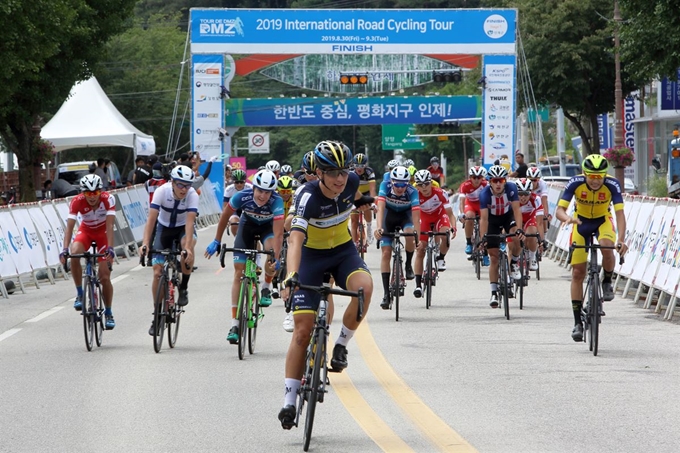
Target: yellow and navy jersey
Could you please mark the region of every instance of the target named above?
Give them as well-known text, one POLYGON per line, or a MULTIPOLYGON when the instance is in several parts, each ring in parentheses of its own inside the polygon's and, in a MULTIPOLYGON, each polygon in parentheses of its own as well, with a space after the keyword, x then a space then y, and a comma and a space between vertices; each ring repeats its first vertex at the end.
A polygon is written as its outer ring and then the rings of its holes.
POLYGON ((590 219, 604 217, 609 215, 609 207, 612 203, 615 211, 623 210, 623 199, 620 185, 617 179, 609 176, 605 176, 604 183, 600 189, 596 190, 592 190, 587 186, 585 175, 578 175, 571 178, 566 187, 558 205, 566 209, 569 205, 572 198, 575 198, 575 211, 578 216, 590 219))
POLYGON ((352 240, 348 227, 348 222, 351 212, 354 208, 354 199, 359 186, 359 177, 350 171, 345 189, 336 199, 328 199, 321 191, 318 180, 310 182, 300 187, 295 195, 294 216, 291 227, 291 231, 297 230, 306 233, 306 240, 304 246, 308 248, 321 250, 335 248, 352 240))
POLYGON ((374 170, 370 167, 365 167, 363 173, 361 174, 356 173, 356 169, 351 170, 359 177, 360 184, 359 191, 363 194, 370 194, 370 182, 375 182, 376 179, 374 170))
POLYGON ((280 194, 279 194, 277 190, 277 193, 281 198, 283 202, 284 210, 284 215, 287 215, 291 207, 294 200, 294 196, 292 194, 287 200, 280 194))

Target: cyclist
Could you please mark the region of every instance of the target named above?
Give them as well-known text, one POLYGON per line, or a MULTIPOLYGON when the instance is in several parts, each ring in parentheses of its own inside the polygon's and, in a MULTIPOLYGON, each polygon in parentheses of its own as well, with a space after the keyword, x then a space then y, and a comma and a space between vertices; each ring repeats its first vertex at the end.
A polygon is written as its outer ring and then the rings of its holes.
POLYGON ((277 179, 279 176, 281 167, 278 161, 274 160, 271 160, 266 163, 265 168, 266 169, 274 173, 274 174, 277 179))
POLYGON ((277 187, 276 191, 278 195, 282 198, 284 210, 284 214, 288 212, 292 206, 294 188, 293 190, 294 183, 294 179, 289 176, 281 176, 277 182, 277 187))
POLYGON ((163 166, 161 162, 157 162, 153 164, 152 171, 152 177, 144 183, 147 191, 149 194, 149 201, 151 204, 155 190, 167 182, 163 174, 163 166))
POLYGON ((540 199, 543 206, 544 214, 543 223, 544 221, 544 231, 547 231, 548 224, 552 220, 552 216, 549 212, 548 197, 548 187, 544 180, 542 180, 542 175, 541 170, 537 167, 529 167, 527 171, 527 178, 531 180, 532 184, 532 190, 540 199))
MULTIPOLYGON (((376 198, 376 189, 375 174, 372 168, 368 166, 368 159, 365 154, 359 153, 354 156, 353 163, 353 172, 359 176, 360 183, 359 190, 363 195, 367 195, 376 198)), ((365 210, 364 215, 366 223, 366 239, 368 244, 372 244, 373 238, 372 224, 373 216, 372 210, 365 210)), ((359 247, 358 240, 358 227, 359 213, 355 210, 351 216, 351 230, 354 243, 359 247)))
MULTIPOLYGON (((374 236, 381 241, 382 252, 381 263, 381 271, 384 293, 381 308, 389 309, 390 303, 389 290, 392 247, 392 238, 381 238, 384 232, 392 233, 398 225, 405 233, 417 232, 420 226, 420 206, 418 190, 409 184, 410 176, 406 167, 398 166, 392 170, 389 181, 382 181, 377 201, 378 211, 376 216, 377 226, 374 236)), ((410 280, 414 279, 415 275, 412 266, 412 260, 416 245, 416 239, 408 236, 406 243, 405 279, 410 280)))
POLYGON ((286 176, 293 177, 293 170, 291 166, 286 164, 284 165, 282 165, 281 168, 280 175, 282 176, 286 176))
MULTIPOLYGON (((359 192, 359 176, 349 171, 353 155, 346 145, 331 141, 321 141, 314 150, 314 159, 318 180, 303 185, 295 200, 295 216, 289 238, 287 286, 294 288, 298 283, 321 286, 325 273, 330 272, 340 287, 347 290, 356 291, 363 287, 365 298, 365 314, 369 307, 373 288, 373 284, 370 272, 354 246, 347 225, 352 208, 367 209, 371 201, 359 192)), ((296 415, 296 397, 304 367, 306 349, 309 343, 320 298, 317 293, 299 289, 293 296, 292 308, 295 319, 293 335, 286 358, 284 404, 277 417, 284 429, 291 429, 294 424, 296 415)), ((347 367, 347 345, 353 336, 360 323, 357 319, 358 300, 353 297, 343 316, 343 324, 332 353, 331 364, 333 370, 339 372, 347 367)))
MULTIPOLYGON (((423 232, 430 231, 430 225, 435 223, 435 230, 439 232, 450 232, 454 239, 456 232, 454 215, 448 198, 442 189, 433 187, 431 175, 428 170, 421 170, 415 173, 415 181, 419 194, 420 212, 420 224, 421 240, 416 252, 415 272, 416 286, 413 293, 416 298, 422 297, 422 286, 423 262, 425 256, 428 237, 423 232)), ((439 242, 440 253, 437 259, 437 269, 442 272, 446 270, 445 256, 449 248, 449 241, 448 237, 439 236, 435 238, 439 242)))
MULTIPOLYGON (((152 235, 155 228, 153 249, 158 250, 171 248, 174 240, 178 240, 182 250, 186 251, 186 255, 181 255, 181 261, 182 279, 179 286, 178 305, 183 306, 188 305, 188 285, 194 262, 194 248, 197 237, 194 225, 198 213, 199 195, 193 187, 196 178, 194 172, 188 167, 181 164, 172 169, 170 176, 171 181, 161 186, 155 191, 144 232, 142 251, 145 255, 149 248, 152 235)), ((163 255, 157 254, 152 257, 154 275, 152 283, 152 298, 155 297, 164 259, 163 255)), ((153 320, 148 334, 154 335, 153 320)))
MULTIPOLYGON (((614 246, 614 240, 619 255, 626 254, 627 247, 624 242, 626 227, 623 199, 618 180, 607 175, 608 163, 604 157, 598 154, 591 154, 585 158, 582 164, 583 174, 572 177, 558 203, 556 214, 557 219, 564 223, 573 225, 570 240, 578 245, 588 245, 591 234, 595 233, 598 243, 603 246, 614 246), (575 211, 573 217, 569 216, 566 211, 573 197, 575 201, 575 211), (614 231, 614 226, 609 207, 613 204, 618 234, 614 231)), ((571 261, 572 271, 571 290, 572 306, 575 324, 571 334, 574 341, 579 342, 583 340, 583 327, 580 316, 583 298, 583 283, 586 273, 587 254, 585 249, 574 249, 571 261)), ((601 249, 603 274, 602 284, 603 300, 608 301, 613 300, 614 294, 611 281, 615 263, 613 249, 601 249)))
MULTIPOLYGON (((542 239, 544 236, 543 222, 544 214, 544 209, 540 199, 536 194, 531 191, 532 187, 532 181, 524 178, 516 182, 522 216, 523 231, 527 234, 539 234, 542 239)), ((536 254, 541 240, 534 237, 530 237, 526 239, 526 257, 529 263, 529 269, 533 271, 538 269, 537 259, 536 254)))
POLYGON ((496 238, 486 238, 486 234, 498 235, 503 231, 507 234, 517 234, 517 240, 513 240, 508 247, 511 254, 510 278, 521 279, 518 262, 521 251, 520 240, 524 240, 522 228, 522 218, 516 184, 507 181, 508 173, 504 166, 494 165, 487 171, 491 182, 482 191, 479 198, 480 206, 480 236, 490 256, 489 277, 491 291, 490 306, 497 309, 499 305, 498 288, 499 266, 499 250, 500 240, 496 238))
MULTIPOLYGON (((273 172, 265 169, 255 174, 252 179, 253 188, 244 190, 235 194, 224 209, 220 218, 214 240, 208 246, 204 255, 209 258, 220 250, 222 236, 229 220, 236 210, 242 210, 234 243, 234 248, 251 249, 256 248, 255 235, 259 235, 261 244, 265 250, 273 249, 275 256, 279 256, 283 238, 283 222, 284 218, 283 201, 275 191, 277 184, 277 179, 273 172)), ((230 344, 238 344, 239 334, 237 313, 240 285, 240 281, 246 265, 246 256, 242 253, 235 252, 233 257, 234 269, 231 298, 231 304, 232 326, 229 331, 227 338, 230 344)), ((267 275, 262 287, 259 305, 266 308, 271 305, 271 275, 267 275)))
MULTIPOLYGON (((474 226, 474 219, 480 215, 480 208, 479 197, 481 193, 488 184, 486 179, 487 172, 484 167, 478 166, 474 166, 469 169, 469 178, 460 185, 459 192, 459 209, 460 213, 459 220, 463 223, 465 231, 466 243, 465 253, 471 256, 473 249, 472 238, 474 226)), ((484 255, 482 265, 489 266, 489 260, 488 255, 484 255)))
MULTIPOLYGON (((236 193, 246 189, 252 189, 252 184, 246 180, 247 176, 245 170, 237 169, 232 172, 233 183, 227 186, 224 191, 223 198, 223 210, 225 209, 230 200, 236 193)), ((234 212, 234 213, 229 219, 229 226, 231 234, 235 237, 237 233, 239 219, 243 210, 239 209, 234 212)))
MULTIPOLYGON (((111 308, 113 295, 113 288, 110 278, 110 265, 114 257, 114 250, 112 246, 114 242, 115 201, 114 196, 102 190, 103 182, 97 174, 89 174, 82 177, 80 181, 81 193, 71 200, 63 243, 64 247, 60 255, 60 261, 64 265, 69 254, 81 254, 90 248, 92 241, 96 242, 97 253, 106 253, 107 257, 99 257, 98 274, 102 287, 105 309, 105 329, 110 330, 116 327, 111 308), (81 216, 80 225, 76 236, 71 244, 74 226, 79 215, 81 216), (105 259, 109 265, 100 265, 105 259)), ((80 258, 71 258, 70 262, 72 275, 77 293, 73 308, 78 311, 82 311, 83 302, 82 269, 80 258)))
POLYGON ((391 159, 387 164, 387 170, 384 174, 383 177, 383 181, 389 181, 390 179, 390 175, 392 170, 398 166, 399 166, 399 162, 395 159, 391 159))
POLYGON ((440 160, 435 156, 430 159, 430 166, 427 167, 427 169, 431 174, 433 180, 437 182, 440 186, 446 184, 446 178, 444 173, 444 169, 440 165, 440 160))

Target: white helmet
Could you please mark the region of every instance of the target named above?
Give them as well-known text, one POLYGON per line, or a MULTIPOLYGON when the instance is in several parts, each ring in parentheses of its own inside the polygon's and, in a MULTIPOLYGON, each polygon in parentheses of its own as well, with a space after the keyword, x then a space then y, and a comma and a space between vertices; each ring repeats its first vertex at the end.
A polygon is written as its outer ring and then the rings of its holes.
POLYGON ((406 159, 408 160, 405 160, 403 165, 408 168, 408 167, 413 166, 415 165, 414 161, 410 159, 406 159))
POLYGON ((283 165, 281 168, 281 173, 288 174, 293 172, 293 170, 291 166, 289 165, 283 165))
POLYGON ((530 179, 522 178, 515 182, 518 190, 518 192, 531 192, 532 188, 532 182, 530 179))
POLYGON ((487 173, 485 168, 481 166, 474 166, 469 169, 469 176, 476 176, 484 178, 485 177, 487 173))
POLYGON ((390 173, 390 178, 392 182, 408 182, 410 179, 410 174, 407 168, 402 166, 396 166, 390 173))
POLYGON ((537 167, 529 167, 527 171, 527 178, 534 179, 540 179, 542 176, 541 170, 537 167))
POLYGON ((390 171, 399 165, 398 161, 394 159, 393 159, 388 162, 387 166, 390 171))
POLYGON ((495 178, 507 178, 508 174, 508 173, 505 167, 499 165, 495 165, 491 167, 490 168, 488 172, 488 177, 492 179, 495 178))
POLYGON ((270 171, 272 172, 276 172, 280 170, 281 168, 280 164, 275 160, 270 160, 270 161, 266 163, 265 168, 270 171))
POLYGON ((102 189, 103 185, 101 178, 97 175, 93 174, 87 174, 81 178, 80 183, 80 187, 81 191, 94 191, 102 189))
POLYGON ((265 191, 274 191, 277 186, 277 179, 274 173, 269 170, 265 169, 259 171, 254 175, 252 180, 253 186, 265 191))
POLYGON ((415 173, 414 178, 416 183, 426 183, 431 182, 432 179, 431 174, 428 170, 424 169, 420 170, 415 173))
POLYGON ((185 183, 192 184, 195 179, 195 175, 193 171, 189 167, 182 165, 178 165, 173 168, 171 172, 171 179, 174 181, 179 181, 185 183))

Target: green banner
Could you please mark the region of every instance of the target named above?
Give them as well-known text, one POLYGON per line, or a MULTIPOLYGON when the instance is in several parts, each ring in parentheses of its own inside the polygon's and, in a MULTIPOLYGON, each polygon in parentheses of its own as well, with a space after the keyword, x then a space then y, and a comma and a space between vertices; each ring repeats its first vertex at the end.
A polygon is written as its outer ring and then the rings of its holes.
POLYGON ((385 150, 390 151, 398 149, 411 150, 420 150, 425 148, 425 144, 417 137, 410 137, 409 135, 416 135, 416 125, 398 124, 396 125, 382 125, 382 149, 385 150))

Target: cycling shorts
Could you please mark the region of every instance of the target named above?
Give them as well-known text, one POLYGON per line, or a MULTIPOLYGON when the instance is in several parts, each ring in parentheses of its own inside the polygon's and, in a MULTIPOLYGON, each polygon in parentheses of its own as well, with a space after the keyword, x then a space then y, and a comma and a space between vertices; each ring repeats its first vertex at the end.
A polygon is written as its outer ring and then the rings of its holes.
MULTIPOLYGON (((105 227, 97 230, 93 230, 86 228, 80 228, 77 233, 73 243, 78 242, 83 244, 85 251, 89 250, 93 241, 96 243, 97 253, 102 254, 106 252, 109 246, 105 227)), ((102 262, 106 260, 106 257, 99 257, 97 261, 102 262)))
POLYGON ((470 211, 473 211, 478 217, 480 214, 480 205, 479 200, 475 201, 470 200, 466 198, 465 200, 464 207, 464 213, 466 213, 470 211))
MULTIPOLYGON (((325 277, 326 273, 330 273, 339 287, 346 290, 350 276, 358 272, 370 273, 365 263, 359 255, 351 240, 334 248, 324 250, 320 249, 302 248, 299 272, 299 280, 301 284, 318 286, 329 280, 325 277)), ((315 314, 321 297, 316 291, 298 290, 293 297, 292 308, 294 314, 302 313, 315 314)))
MULTIPOLYGON (((241 216, 239 222, 238 231, 234 241, 234 248, 251 249, 256 249, 256 236, 259 236, 259 240, 264 248, 265 241, 274 236, 273 231, 273 224, 270 222, 263 224, 258 224, 248 221, 247 216, 241 216)), ((234 252, 233 257, 234 263, 246 263, 246 255, 238 252, 234 252)))
MULTIPOLYGON (((174 241, 176 240, 179 244, 185 235, 185 226, 167 227, 157 223, 154 241, 152 248, 156 250, 160 250, 171 249, 174 241)), ((159 265, 165 263, 165 257, 161 254, 153 254, 152 259, 152 265, 159 265)), ((194 229, 194 239, 197 239, 196 229, 194 229)))
MULTIPOLYGON (((384 232, 389 233, 393 233, 398 225, 403 231, 409 228, 414 228, 412 217, 412 211, 410 210, 398 212, 388 209, 386 209, 383 227, 384 232)), ((392 247, 392 238, 384 237, 380 241, 380 247, 392 247)))
MULTIPOLYGON (((489 215, 488 218, 488 229, 487 234, 491 235, 495 235, 503 233, 509 234, 511 229, 516 226, 516 224, 513 211, 509 211, 501 216, 489 215)), ((495 237, 491 237, 487 239, 486 249, 495 249, 500 247, 500 238, 495 237)))
POLYGON ((447 227, 451 227, 450 221, 448 215, 444 214, 431 216, 424 214, 421 210, 420 225, 420 240, 427 242, 428 238, 427 234, 423 234, 431 230, 430 226, 433 222, 435 225, 435 231, 441 231, 442 228, 447 227))
MULTIPOLYGON (((589 245, 591 235, 595 232, 596 238, 600 241, 606 239, 616 242, 616 237, 613 218, 611 216, 607 216, 591 219, 579 216, 578 217, 582 222, 581 226, 574 224, 571 233, 570 244, 575 242, 578 245, 589 245)), ((571 265, 581 264, 587 262, 587 253, 586 249, 579 248, 574 250, 572 254, 571 265)))

